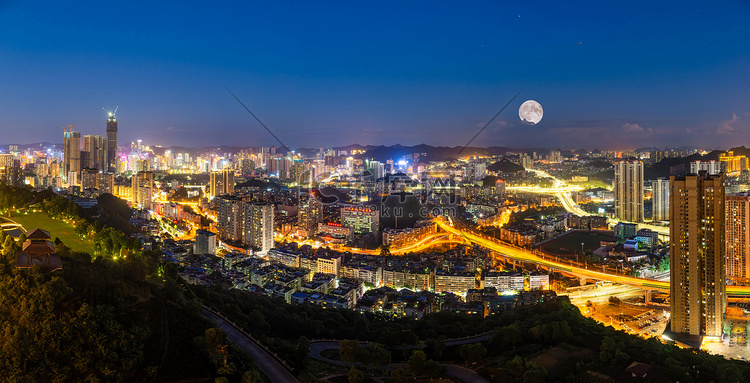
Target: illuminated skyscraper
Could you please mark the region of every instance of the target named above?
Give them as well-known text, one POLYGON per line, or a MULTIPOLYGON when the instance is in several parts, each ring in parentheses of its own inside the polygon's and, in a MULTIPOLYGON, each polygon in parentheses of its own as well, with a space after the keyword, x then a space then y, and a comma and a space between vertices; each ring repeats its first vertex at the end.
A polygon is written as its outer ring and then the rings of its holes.
POLYGON ((154 174, 150 171, 142 171, 133 175, 131 180, 132 194, 132 200, 133 206, 143 209, 150 209, 153 195, 154 181, 154 174))
POLYGON ((654 221, 669 220, 669 179, 660 178, 652 182, 652 217, 654 221))
POLYGON ((246 176, 254 174, 256 165, 254 161, 251 159, 245 158, 241 160, 241 167, 240 167, 242 175, 246 176))
POLYGON ((106 157, 107 153, 107 141, 104 137, 97 135, 85 135, 83 140, 84 142, 84 146, 83 155, 81 159, 82 167, 85 168, 96 169, 106 171, 107 169, 107 161, 106 157))
POLYGON ((352 229, 354 234, 377 234, 379 229, 380 217, 379 212, 369 205, 347 204, 340 204, 341 223, 343 227, 352 229))
POLYGON ((273 246, 274 222, 273 204, 245 201, 235 196, 221 195, 214 199, 217 211, 217 227, 220 238, 234 242, 241 242, 256 249, 260 255, 265 255, 273 246))
POLYGON ((81 169, 81 137, 79 132, 67 131, 64 134, 64 163, 63 168, 65 177, 69 177, 69 173, 72 172, 79 173, 81 169))
POLYGON ((621 161, 615 164, 615 181, 614 185, 615 197, 615 213, 616 217, 622 220, 634 222, 642 222, 644 217, 644 208, 643 204, 644 200, 643 191, 643 165, 640 161, 628 162, 621 161))
POLYGON ((720 155, 719 160, 721 164, 723 169, 728 177, 733 177, 738 176, 742 173, 740 172, 750 169, 750 162, 746 156, 742 155, 734 155, 733 151, 728 151, 728 153, 720 155))
POLYGON ((260 255, 264 255, 273 248, 274 244, 273 240, 274 236, 274 219, 273 204, 267 203, 249 202, 245 202, 244 207, 243 242, 247 245, 251 246, 256 249, 260 255))
POLYGON ((698 174, 692 174, 675 177, 670 177, 670 195, 671 311, 671 331, 680 334, 719 337, 722 333, 722 324, 726 307, 725 230, 725 194, 723 173, 715 176, 702 171, 698 174))
POLYGON ((3 153, 5 154, 0 154, 0 167, 7 168, 14 167, 15 155, 11 153, 3 153))
POLYGON ((384 164, 379 161, 371 160, 365 160, 365 168, 369 173, 372 180, 376 180, 385 176, 385 169, 384 164))
POLYGON ((231 169, 223 169, 225 170, 210 172, 210 188, 209 197, 214 197, 225 194, 229 194, 230 195, 234 193, 235 180, 234 179, 234 171, 231 169))
POLYGON ((196 234, 194 248, 194 254, 207 254, 216 255, 216 247, 217 241, 216 234, 212 232, 203 230, 196 230, 196 234))
POLYGON ((700 171, 707 171, 709 175, 718 175, 721 171, 721 162, 712 160, 713 161, 695 161, 690 163, 690 174, 696 174, 700 171))
POLYGON ((95 190, 98 189, 97 182, 98 184, 98 175, 99 173, 97 169, 83 168, 80 177, 81 189, 85 191, 87 189, 95 190))
POLYGON ((726 243, 726 277, 731 278, 746 279, 750 278, 750 225, 747 220, 750 219, 750 195, 726 195, 726 217, 725 221, 726 243))
POLYGON ((243 214, 243 201, 240 197, 226 196, 217 196, 212 203, 216 204, 217 216, 217 227, 218 233, 221 238, 226 240, 238 242, 242 240, 243 214))
POLYGON ((107 147, 106 152, 107 169, 102 169, 112 173, 117 172, 117 161, 118 163, 117 152, 118 143, 117 139, 118 131, 116 116, 117 107, 114 112, 108 112, 109 114, 106 129, 106 143, 107 147))
POLYGON ((114 194, 114 174, 111 173, 99 172, 97 176, 97 187, 100 195, 106 193, 114 194))
POLYGON ((298 227, 301 235, 305 237, 313 236, 317 233, 318 223, 323 219, 322 212, 323 214, 322 204, 315 198, 310 195, 306 202, 300 205, 297 218, 298 227))

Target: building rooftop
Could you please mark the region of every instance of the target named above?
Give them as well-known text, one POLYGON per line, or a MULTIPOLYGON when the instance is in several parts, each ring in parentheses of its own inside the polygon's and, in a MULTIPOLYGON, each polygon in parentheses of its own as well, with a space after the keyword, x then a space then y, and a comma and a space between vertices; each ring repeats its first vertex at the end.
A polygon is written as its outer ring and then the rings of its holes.
POLYGON ((50 234, 48 231, 37 228, 27 233, 26 237, 28 238, 26 239, 33 239, 46 240, 51 238, 50 234))

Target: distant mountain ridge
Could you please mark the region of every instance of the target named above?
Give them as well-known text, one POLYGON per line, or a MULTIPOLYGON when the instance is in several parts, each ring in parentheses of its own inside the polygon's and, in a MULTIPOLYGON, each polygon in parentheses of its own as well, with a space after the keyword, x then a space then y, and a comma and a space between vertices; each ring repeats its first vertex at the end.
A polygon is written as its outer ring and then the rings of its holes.
MULTIPOLYGON (((365 152, 356 156, 360 158, 370 158, 383 162, 391 159, 395 161, 404 160, 415 160, 414 154, 419 162, 440 161, 447 161, 454 160, 460 157, 479 156, 501 156, 507 153, 520 153, 535 149, 499 147, 467 147, 457 146, 453 147, 439 146, 434 146, 423 144, 412 146, 397 145, 388 146, 358 146, 365 152), (412 158, 407 158, 410 154, 412 158)), ((340 149, 347 150, 348 146, 340 149)))
MULTIPOLYGON (((686 157, 676 158, 665 158, 658 162, 650 166, 646 166, 644 170, 644 179, 655 179, 661 177, 669 177, 672 169, 677 169, 683 166, 685 171, 689 171, 691 162, 700 161, 718 161, 720 156, 721 155, 728 152, 721 150, 715 150, 703 155, 696 153, 686 157)), ((730 149, 734 155, 745 155, 750 157, 750 150, 743 146, 730 149)))

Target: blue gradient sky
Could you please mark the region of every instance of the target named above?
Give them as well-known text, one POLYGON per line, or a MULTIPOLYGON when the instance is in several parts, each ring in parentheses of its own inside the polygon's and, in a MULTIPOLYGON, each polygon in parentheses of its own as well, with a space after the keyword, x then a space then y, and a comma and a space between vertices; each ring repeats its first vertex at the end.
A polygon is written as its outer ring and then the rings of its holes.
POLYGON ((62 142, 60 125, 73 124, 84 134, 104 134, 106 116, 100 107, 120 106, 119 118, 121 145, 136 139, 163 145, 274 145, 274 140, 224 90, 226 84, 290 147, 313 147, 351 144, 405 144, 462 145, 520 89, 526 90, 476 141, 477 145, 613 148, 687 145, 711 148, 750 142, 750 87, 750 5, 747 1, 667 3, 650 2, 516 2, 494 1, 458 2, 291 2, 181 2, 170 5, 153 2, 0 2, 0 143, 62 142), (516 109, 527 99, 535 99, 543 105, 546 116, 538 126, 521 125, 516 109))

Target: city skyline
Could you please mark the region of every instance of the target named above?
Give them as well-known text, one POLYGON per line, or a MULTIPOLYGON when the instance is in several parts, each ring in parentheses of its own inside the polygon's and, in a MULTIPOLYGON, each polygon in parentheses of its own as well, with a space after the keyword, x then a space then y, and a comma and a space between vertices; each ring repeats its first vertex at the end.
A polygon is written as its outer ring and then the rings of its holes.
POLYGON ((147 12, 130 5, 66 6, 50 3, 43 9, 12 2, 0 6, 1 31, 6 38, 0 46, 1 121, 8 142, 55 141, 61 125, 74 124, 83 134, 101 130, 102 108, 120 105, 120 142, 141 140, 162 145, 216 145, 269 146, 277 143, 231 99, 223 87, 230 87, 289 147, 361 145, 463 145, 519 88, 525 90, 480 137, 483 146, 577 148, 624 149, 648 146, 704 146, 709 148, 737 146, 749 127, 746 65, 749 61, 742 23, 750 11, 747 4, 723 3, 704 10, 699 3, 678 8, 649 4, 648 13, 636 5, 573 4, 480 4, 459 6, 427 4, 371 9, 365 6, 323 7, 301 3, 275 9, 233 3, 210 7, 155 5, 147 12), (539 101, 546 115, 537 126, 523 125, 517 115, 519 105, 530 98, 539 101))
POLYGON ((244 2, 64 3, 0 1, 0 298, 0 376, 9 381, 154 381, 271 382, 460 381, 467 382, 618 381, 750 381, 750 141, 750 41, 747 30, 750 2, 587 2, 580 0, 516 2, 244 2))

